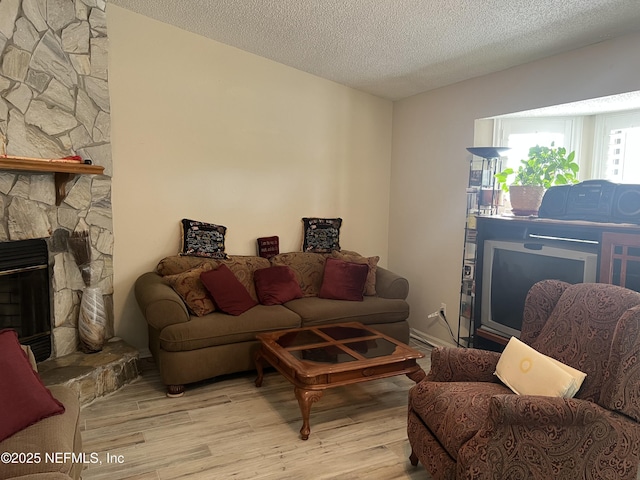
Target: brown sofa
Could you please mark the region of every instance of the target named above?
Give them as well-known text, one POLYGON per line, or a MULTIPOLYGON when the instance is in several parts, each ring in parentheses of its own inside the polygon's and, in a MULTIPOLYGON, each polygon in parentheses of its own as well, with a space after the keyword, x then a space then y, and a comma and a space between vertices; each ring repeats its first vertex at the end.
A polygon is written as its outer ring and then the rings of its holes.
MULTIPOLYGON (((70 388, 63 386, 50 386, 49 389, 54 397, 65 406, 65 413, 46 418, 14 434, 0 443, 0 453, 19 454, 23 456, 24 460, 9 463, 4 461, 0 465, 0 479, 18 479, 22 480, 35 479, 68 479, 80 479, 83 467, 82 444, 80 429, 80 406, 78 394, 70 388)), ((27 348, 32 365, 36 369, 35 359, 27 348)))
POLYGON ((405 343, 409 341, 409 306, 405 299, 408 294, 408 281, 402 277, 376 265, 378 257, 362 258, 354 252, 326 254, 302 252, 281 253, 269 259, 255 256, 231 256, 224 261, 199 257, 175 256, 162 259, 154 272, 147 272, 137 279, 135 287, 136 298, 148 324, 149 336, 149 347, 170 395, 181 395, 184 390, 184 385, 225 374, 251 370, 255 368, 253 357, 259 344, 255 337, 256 333, 312 325, 356 321, 370 326, 405 343), (176 287, 176 277, 183 285, 191 280, 194 289, 198 289, 197 279, 201 269, 215 268, 225 263, 245 287, 253 299, 258 299, 253 277, 255 270, 286 264, 293 271, 304 296, 279 305, 257 305, 237 317, 218 311, 195 316, 194 309, 200 309, 205 301, 192 291, 178 293, 169 283, 176 287), (361 301, 336 300, 317 297, 322 284, 325 261, 330 256, 369 264, 368 291, 361 301), (191 309, 186 306, 185 299, 191 300, 191 309))
MULTIPOLYGON (((501 353, 461 348, 437 348, 432 351, 431 370, 425 379, 410 390, 407 431, 412 451, 411 464, 422 463, 434 480, 457 479, 616 479, 636 480, 640 451, 640 364, 640 293, 609 284, 569 284, 548 279, 534 285, 526 298, 521 337, 521 341, 536 350, 588 374, 574 398, 528 394, 516 395, 494 375, 501 353)), ((519 365, 521 371, 527 371, 534 361, 525 357, 519 365)))

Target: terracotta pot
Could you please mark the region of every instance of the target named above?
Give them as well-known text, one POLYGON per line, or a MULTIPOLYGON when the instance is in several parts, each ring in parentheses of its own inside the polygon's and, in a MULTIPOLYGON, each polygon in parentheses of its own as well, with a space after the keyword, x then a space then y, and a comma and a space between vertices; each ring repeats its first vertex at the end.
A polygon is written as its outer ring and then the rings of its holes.
POLYGON ((513 185, 509 187, 509 192, 513 215, 524 216, 537 215, 545 190, 543 186, 515 186, 513 185))

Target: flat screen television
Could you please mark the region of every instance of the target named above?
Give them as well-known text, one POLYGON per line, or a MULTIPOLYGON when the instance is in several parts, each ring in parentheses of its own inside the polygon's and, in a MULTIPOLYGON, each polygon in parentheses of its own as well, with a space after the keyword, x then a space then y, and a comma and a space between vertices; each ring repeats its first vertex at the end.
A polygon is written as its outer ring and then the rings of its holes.
POLYGON ((555 279, 574 284, 579 283, 595 282, 597 273, 597 253, 583 251, 589 247, 582 248, 569 245, 565 246, 548 245, 540 242, 523 242, 488 240, 484 242, 481 295, 480 322, 483 328, 507 337, 520 335, 525 299, 529 290, 536 282, 546 279, 555 279))

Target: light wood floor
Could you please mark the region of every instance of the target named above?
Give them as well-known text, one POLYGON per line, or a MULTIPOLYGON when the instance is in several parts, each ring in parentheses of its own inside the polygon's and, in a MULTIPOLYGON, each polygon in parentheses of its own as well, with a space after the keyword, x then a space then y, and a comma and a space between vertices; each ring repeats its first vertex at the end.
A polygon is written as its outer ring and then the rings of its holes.
MULTIPOLYGON (((259 389, 254 386, 255 372, 235 375, 189 387, 182 398, 168 399, 156 368, 151 360, 143 360, 143 374, 140 379, 116 392, 83 408, 81 415, 83 446, 86 453, 94 453, 101 464, 89 464, 82 473, 83 480, 100 479, 241 479, 429 479, 423 466, 412 467, 408 459, 410 451, 406 433, 407 392, 414 383, 404 375, 360 384, 326 390, 321 400, 313 405, 311 412, 311 435, 307 441, 300 440, 301 414, 290 383, 274 370, 266 370, 263 386, 259 389)), ((425 346, 412 340, 412 346, 426 353, 420 364, 426 372, 429 368, 429 349, 425 346)))

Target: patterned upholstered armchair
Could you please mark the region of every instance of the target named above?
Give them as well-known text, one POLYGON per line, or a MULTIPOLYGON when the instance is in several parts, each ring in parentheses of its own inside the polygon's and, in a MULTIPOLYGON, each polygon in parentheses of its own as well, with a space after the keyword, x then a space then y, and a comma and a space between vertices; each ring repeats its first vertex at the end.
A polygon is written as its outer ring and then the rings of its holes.
POLYGON ((431 369, 426 378, 412 388, 409 394, 408 435, 412 450, 410 461, 415 466, 420 461, 435 479, 636 479, 640 454, 640 307, 640 293, 607 284, 570 284, 549 280, 533 285, 526 299, 521 340, 535 349, 586 373, 587 377, 574 398, 515 395, 493 375, 500 353, 460 348, 437 348, 433 350, 431 369))

